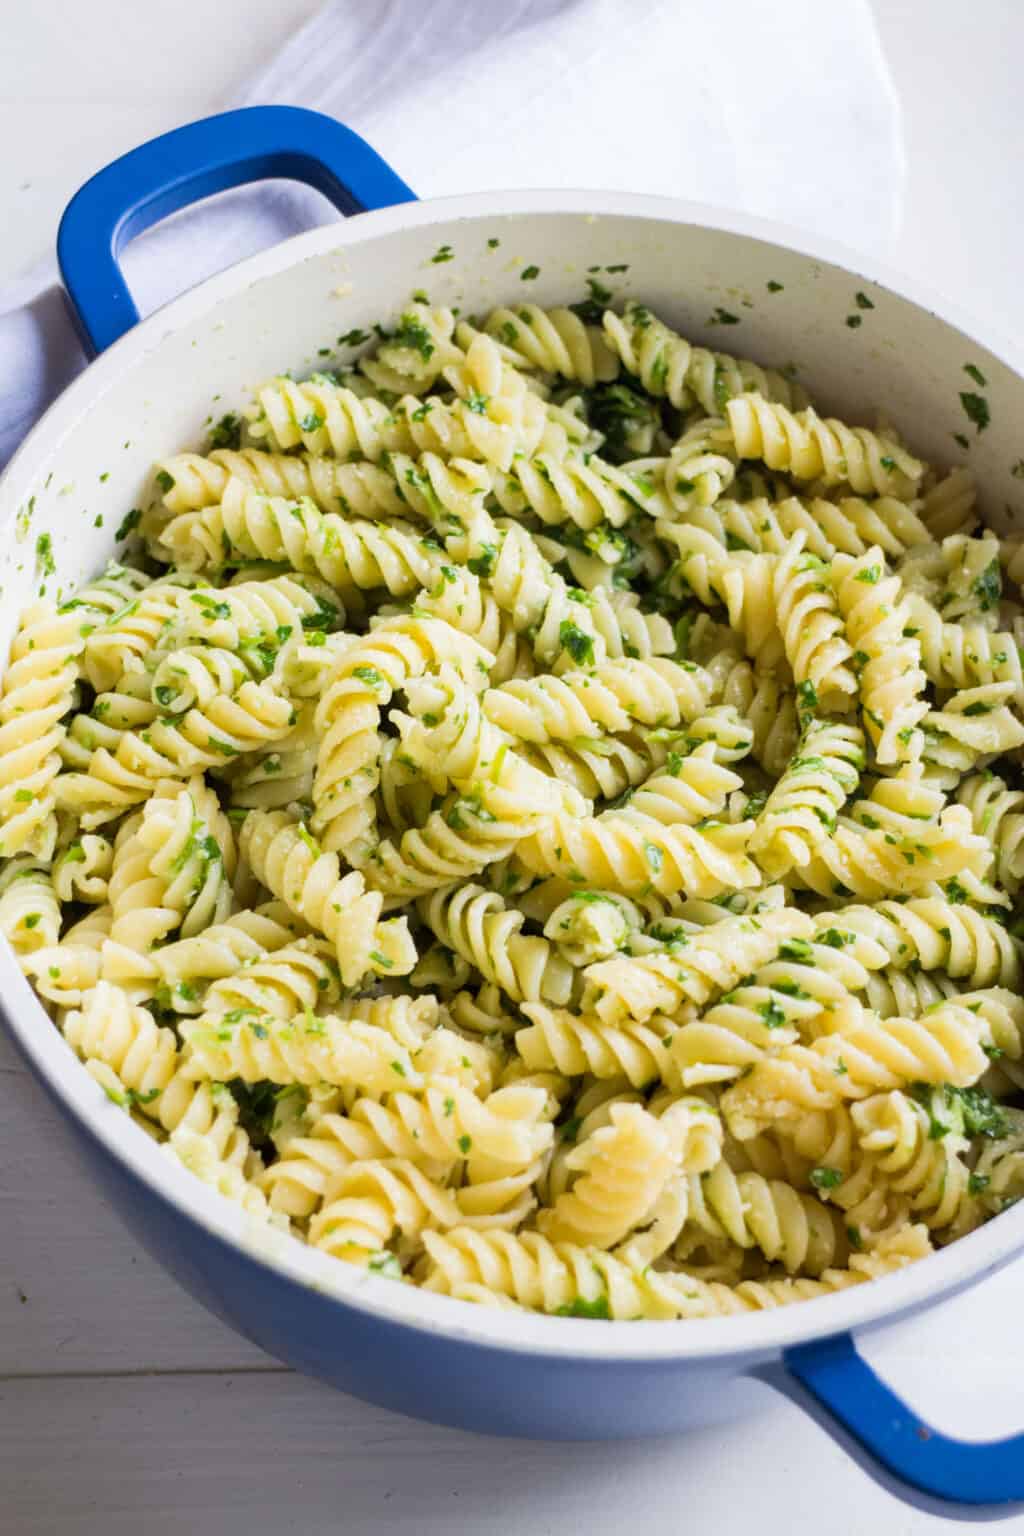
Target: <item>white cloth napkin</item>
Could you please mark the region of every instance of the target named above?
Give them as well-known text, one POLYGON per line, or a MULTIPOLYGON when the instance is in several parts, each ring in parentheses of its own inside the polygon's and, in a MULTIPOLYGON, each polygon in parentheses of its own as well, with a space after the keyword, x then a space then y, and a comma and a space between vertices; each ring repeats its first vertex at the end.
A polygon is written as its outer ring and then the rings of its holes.
MULTIPOLYGON (((334 115, 362 134, 421 196, 526 187, 592 187, 668 194, 744 210, 822 232, 883 255, 899 228, 904 168, 899 110, 867 0, 730 0, 465 0, 330 0, 231 105, 276 102, 304 105, 334 115)), ((323 197, 286 182, 228 192, 148 233, 125 252, 124 269, 141 313, 147 313, 191 283, 293 233, 338 217, 323 197)), ((0 291, 0 467, 48 403, 85 364, 50 263, 0 291)))

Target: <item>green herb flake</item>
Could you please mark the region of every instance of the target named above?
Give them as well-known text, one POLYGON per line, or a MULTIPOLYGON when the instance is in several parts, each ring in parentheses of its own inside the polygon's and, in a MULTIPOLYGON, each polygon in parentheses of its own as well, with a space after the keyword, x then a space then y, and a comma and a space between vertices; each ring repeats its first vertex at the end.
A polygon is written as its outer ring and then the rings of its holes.
POLYGON ((971 590, 974 595, 978 597, 983 612, 988 612, 997 606, 1002 594, 1002 577, 1000 563, 997 557, 987 566, 973 583, 971 590))
POLYGON ((807 964, 812 962, 814 958, 813 946, 809 941, 801 938, 793 938, 782 942, 779 951, 779 959, 791 960, 801 964, 807 964))
POLYGON ((987 400, 982 396, 972 392, 960 392, 959 398, 964 411, 968 418, 975 426, 979 434, 990 425, 991 417, 987 400))
POLYGON ((397 1256, 387 1251, 382 1250, 371 1255, 367 1263, 368 1272, 393 1280, 401 1280, 403 1276, 400 1262, 397 1256))
POLYGON ((593 638, 582 630, 571 620, 562 620, 559 627, 559 639, 561 647, 566 650, 576 664, 581 667, 594 665, 594 645, 593 638))
POLYGON ((392 344, 417 352, 424 361, 428 361, 436 349, 430 332, 415 314, 406 314, 401 317, 399 326, 392 339, 392 344))
POLYGON ((228 449, 237 451, 241 446, 242 423, 240 417, 234 413, 226 413, 211 429, 208 436, 208 449, 228 449))
POLYGON ((52 576, 56 570, 52 549, 52 539, 50 533, 43 533, 38 536, 35 547, 37 564, 44 577, 52 576))
POLYGON ((126 539, 139 525, 142 515, 141 509, 135 507, 127 513, 116 532, 115 537, 118 541, 126 539))
POLYGON ((843 1182, 844 1174, 838 1169, 826 1166, 818 1166, 811 1170, 809 1176, 811 1184, 818 1190, 830 1190, 835 1188, 843 1182))
POLYGON ((562 1306, 557 1309, 556 1315, 610 1321, 611 1313, 607 1296, 601 1295, 590 1302, 578 1296, 570 1303, 562 1306))
POLYGON ((469 569, 473 574, 482 579, 489 577, 492 573, 496 565, 498 554, 497 548, 492 544, 484 542, 480 546, 479 553, 468 560, 467 564, 469 569))
POLYGON ((758 1006, 757 1011, 769 1030, 785 1026, 787 1019, 785 1012, 773 998, 767 1002, 758 1006))

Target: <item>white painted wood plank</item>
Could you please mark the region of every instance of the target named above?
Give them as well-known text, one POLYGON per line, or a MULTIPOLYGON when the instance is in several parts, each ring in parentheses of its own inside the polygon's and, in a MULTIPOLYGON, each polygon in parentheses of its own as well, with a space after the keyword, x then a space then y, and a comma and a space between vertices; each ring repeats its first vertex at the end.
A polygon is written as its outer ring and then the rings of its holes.
MULTIPOLYGON (((577 1529, 589 1536, 618 1536, 635 1526, 649 1536, 679 1536, 682 1531, 733 1533, 827 1530, 829 1535, 944 1536, 965 1527, 905 1509, 851 1467, 820 1431, 789 1404, 740 1424, 683 1438, 609 1445, 496 1441, 420 1426, 288 1375, 163 1378, 159 1386, 147 1379, 0 1384, 0 1529, 8 1536, 181 1536, 261 1536, 267 1532, 315 1536, 414 1533, 418 1536, 562 1536, 577 1529), (836 1486, 845 1486, 854 1496, 837 1500, 836 1486)), ((1023 1536, 1024 1518, 1002 1525, 1008 1536, 1023 1536)))
POLYGON ((60 1116, 17 1059, 7 1037, 0 1030, 0 1375, 80 1371, 260 1368, 270 1363, 261 1351, 231 1331, 192 1300, 155 1264, 124 1228, 95 1185, 76 1162, 74 1148, 61 1129, 60 1116))

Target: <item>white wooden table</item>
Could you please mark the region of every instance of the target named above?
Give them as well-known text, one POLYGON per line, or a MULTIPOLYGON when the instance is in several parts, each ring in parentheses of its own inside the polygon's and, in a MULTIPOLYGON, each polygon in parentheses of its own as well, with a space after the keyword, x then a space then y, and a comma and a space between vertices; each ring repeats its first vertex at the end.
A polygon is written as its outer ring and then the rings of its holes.
MULTIPOLYGON (((903 1508, 864 1476, 792 1406, 752 1389, 753 1418, 728 1428, 660 1442, 604 1446, 496 1442, 419 1425, 330 1392, 277 1366, 190 1302, 124 1232, 67 1153, 58 1117, 0 1039, 0 1536, 131 1536, 395 1532, 545 1536, 575 1528, 600 1536, 641 1524, 653 1536, 701 1529, 723 1535, 784 1531, 920 1533, 961 1528, 903 1508)), ((4 240, 0 248, 0 280, 46 252, 66 196, 98 165, 158 130, 213 108, 316 0, 146 0, 50 0, 45 6, 5 6, 0 37, 0 142, 4 142, 4 240)), ((1024 320, 1019 278, 1020 190, 1011 180, 1024 119, 1017 80, 1024 43, 1024 10, 1013 0, 876 0, 876 9, 906 110, 909 163, 907 226, 895 260, 1009 326, 1024 320)), ((867 1351, 942 1429, 979 1436, 1022 1428, 1019 1267, 926 1318, 872 1341, 867 1351)), ((1022 1517, 1003 1528, 1024 1534, 1022 1517)))

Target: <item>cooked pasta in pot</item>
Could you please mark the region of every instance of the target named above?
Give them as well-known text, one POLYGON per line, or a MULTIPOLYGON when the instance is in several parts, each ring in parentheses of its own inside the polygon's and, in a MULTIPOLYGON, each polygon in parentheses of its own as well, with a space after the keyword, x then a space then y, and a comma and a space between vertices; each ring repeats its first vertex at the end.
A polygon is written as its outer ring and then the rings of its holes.
POLYGON ((969 475, 924 464, 894 434, 819 415, 787 374, 692 345, 643 305, 499 308, 476 324, 417 300, 352 371, 259 388, 233 443, 161 459, 132 566, 113 566, 65 602, 38 600, 23 614, 0 690, 0 928, 72 1048, 107 1095, 223 1196, 346 1263, 480 1305, 619 1320, 708 1318, 814 1298, 890 1273, 970 1230, 1018 1198, 1024 1023, 1016 907, 1024 875, 1024 702, 1016 607, 1000 589, 1020 577, 1017 545, 979 529, 969 475))

